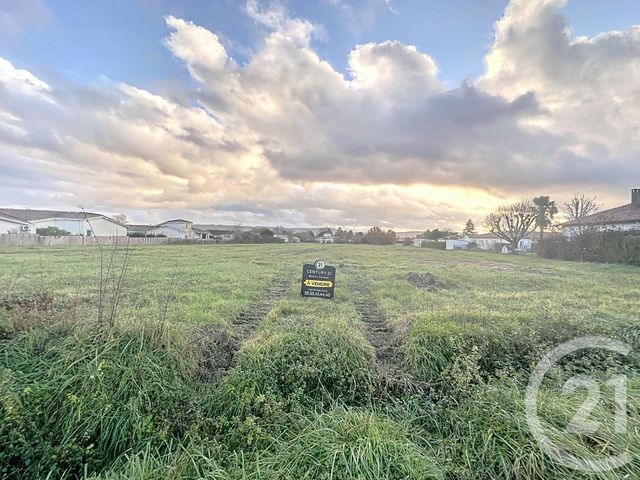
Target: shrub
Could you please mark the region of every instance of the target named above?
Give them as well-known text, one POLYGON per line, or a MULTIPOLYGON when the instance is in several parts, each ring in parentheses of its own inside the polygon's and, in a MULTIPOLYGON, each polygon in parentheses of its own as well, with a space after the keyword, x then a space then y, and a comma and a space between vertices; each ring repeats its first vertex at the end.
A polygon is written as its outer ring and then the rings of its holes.
POLYGON ((513 369, 524 372, 529 371, 533 363, 538 361, 542 355, 558 344, 581 335, 594 334, 605 334, 635 344, 637 340, 632 330, 625 331, 625 325, 612 325, 606 328, 589 317, 561 315, 540 318, 530 313, 505 313, 458 310, 424 313, 415 320, 406 332, 402 347, 405 361, 410 372, 421 380, 441 385, 444 392, 455 393, 478 374, 486 378, 503 369, 513 369))
POLYGON ((271 423, 273 429, 286 420, 285 414, 303 412, 307 409, 325 408, 337 401, 346 404, 358 404, 366 401, 373 389, 375 371, 371 346, 360 336, 349 330, 333 328, 330 324, 296 325, 286 332, 260 334, 248 341, 238 354, 237 365, 221 382, 211 401, 210 410, 216 419, 214 429, 219 433, 230 435, 228 440, 236 445, 252 445, 261 438, 263 425, 271 423))
POLYGON ((72 234, 68 231, 52 226, 48 226, 48 227, 36 229, 36 233, 41 236, 68 236, 72 234))
POLYGON ((539 242, 537 249, 539 255, 546 258, 566 260, 608 263, 621 263, 640 266, 640 234, 636 232, 609 231, 599 232, 590 231, 568 239, 563 237, 557 238, 546 238, 539 242))
POLYGON ((112 467, 98 476, 90 477, 86 480, 189 480, 193 479, 224 480, 231 479, 226 471, 220 466, 219 451, 209 442, 190 442, 185 446, 177 446, 169 445, 165 448, 152 447, 148 445, 143 449, 135 453, 127 453, 117 460, 112 467))
POLYGON ((58 478, 65 472, 71 476, 78 475, 86 468, 90 471, 98 471, 107 466, 119 455, 130 449, 162 440, 185 429, 188 421, 185 381, 180 372, 185 360, 184 352, 167 348, 167 339, 157 336, 153 330, 143 329, 124 331, 105 339, 88 329, 77 328, 70 333, 37 328, 4 342, 0 362, 0 463, 2 476, 10 478, 58 478))
MULTIPOLYGON (((549 458, 536 441, 526 420, 523 401, 526 384, 516 377, 503 376, 475 389, 474 393, 461 401, 453 409, 448 405, 438 405, 426 410, 421 422, 425 429, 437 437, 447 439, 438 446, 439 457, 448 460, 443 466, 447 473, 447 478, 458 479, 510 479, 521 478, 530 480, 595 478, 602 479, 635 478, 637 466, 632 463, 620 469, 604 473, 596 477, 587 477, 580 473, 563 467, 549 458)), ((597 458, 605 451, 611 451, 614 445, 629 449, 635 454, 640 443, 636 412, 630 422, 628 438, 614 432, 612 405, 602 401, 590 414, 590 419, 601 422, 602 428, 593 435, 575 435, 566 433, 564 429, 571 418, 580 407, 584 399, 583 395, 567 396, 557 390, 543 387, 538 394, 538 411, 543 420, 555 426, 555 433, 551 430, 545 432, 557 443, 576 455, 597 458)), ((639 399, 638 381, 629 383, 629 404, 634 406, 639 399)))
POLYGON ((418 445, 407 429, 389 419, 370 412, 358 411, 336 408, 326 413, 320 414, 309 420, 304 419, 298 433, 276 443, 273 453, 261 456, 257 466, 261 473, 261 478, 286 479, 319 479, 400 480, 425 480, 442 478, 442 474, 429 450, 418 445))
POLYGON ((14 327, 12 319, 8 310, 0 306, 0 339, 4 338, 14 332, 14 327))
POLYGON ((423 245, 426 248, 434 249, 439 250, 446 250, 446 242, 442 241, 433 241, 431 242, 424 242, 423 245))

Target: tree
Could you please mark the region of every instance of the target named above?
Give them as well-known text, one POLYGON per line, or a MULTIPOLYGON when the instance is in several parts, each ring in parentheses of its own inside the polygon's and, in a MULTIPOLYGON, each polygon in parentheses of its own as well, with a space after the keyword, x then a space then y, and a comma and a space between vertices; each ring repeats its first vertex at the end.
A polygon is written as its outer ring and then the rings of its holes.
POLYGON ((452 231, 447 228, 440 230, 436 228, 432 230, 427 230, 420 236, 424 239, 427 239, 437 241, 443 239, 448 239, 458 237, 458 233, 452 231))
POLYGON ((579 193, 575 193, 573 197, 569 201, 564 204, 562 209, 568 221, 577 220, 594 214, 598 212, 600 208, 596 197, 587 197, 586 195, 579 193))
POLYGON ((127 223, 127 218, 126 214, 122 213, 120 214, 118 214, 113 217, 113 220, 123 225, 126 225, 127 223))
POLYGON ((396 233, 391 230, 383 231, 379 226, 374 226, 368 230, 367 234, 362 238, 362 243, 377 245, 385 245, 394 244, 396 240, 396 233))
POLYGON ((484 226, 491 232, 500 238, 508 242, 514 251, 518 248, 519 241, 530 233, 534 232, 536 227, 537 209, 531 200, 527 198, 522 198, 514 203, 500 207, 497 211, 487 216, 484 222, 484 226))
POLYGON ((536 225, 540 232, 540 239, 543 240, 544 230, 552 225, 553 219, 558 212, 558 209, 555 201, 551 201, 549 196, 541 196, 533 198, 533 202, 537 210, 536 221, 536 225))
POLYGON ((274 234, 274 232, 268 228, 262 228, 258 230, 259 236, 264 239, 268 239, 273 238, 274 234))
POLYGON ((466 236, 467 237, 472 236, 477 234, 474 223, 470 218, 466 223, 465 227, 462 232, 462 237, 466 236))

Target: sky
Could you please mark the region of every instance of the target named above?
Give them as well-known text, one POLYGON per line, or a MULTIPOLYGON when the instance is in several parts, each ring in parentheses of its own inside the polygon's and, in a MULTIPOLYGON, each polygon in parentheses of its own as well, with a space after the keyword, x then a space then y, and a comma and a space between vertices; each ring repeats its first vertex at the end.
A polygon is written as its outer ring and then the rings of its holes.
POLYGON ((399 229, 460 228, 469 217, 479 226, 484 216, 498 205, 522 196, 550 195, 561 204, 577 191, 595 195, 608 207, 629 202, 630 188, 640 187, 640 15, 640 1, 616 0, 615 5, 597 0, 462 0, 440 1, 396 0, 241 1, 223 0, 117 0, 88 2, 79 0, 0 0, 0 206, 119 212, 138 222, 154 222, 182 216, 198 222, 255 225, 381 227, 399 229))

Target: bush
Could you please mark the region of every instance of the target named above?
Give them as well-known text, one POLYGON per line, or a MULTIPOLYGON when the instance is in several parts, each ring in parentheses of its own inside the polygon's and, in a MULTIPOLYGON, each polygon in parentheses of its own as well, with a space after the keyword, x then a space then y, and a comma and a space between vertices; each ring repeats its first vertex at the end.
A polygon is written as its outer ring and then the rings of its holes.
POLYGON ((147 445, 142 451, 124 454, 112 467, 98 476, 90 477, 86 480, 188 480, 197 479, 218 480, 227 480, 231 478, 220 465, 219 451, 208 443, 200 441, 177 447, 169 445, 165 448, 157 448, 147 445))
MULTIPOLYGON (((504 375, 476 388, 472 395, 457 403, 455 408, 445 404, 428 409, 421 422, 425 429, 436 437, 448 440, 439 444, 439 458, 448 459, 443 467, 451 479, 526 479, 531 480, 596 478, 600 479, 637 478, 637 465, 633 462, 622 468, 591 477, 563 467, 549 458, 536 441, 526 420, 523 400, 526 384, 521 379, 504 375)), ((544 422, 553 425, 555 429, 544 429, 554 442, 565 447, 568 451, 587 458, 599 458, 605 452, 615 451, 614 445, 629 449, 634 456, 640 444, 637 413, 630 414, 628 435, 614 433, 612 404, 602 401, 590 414, 590 419, 601 423, 601 429, 593 435, 573 435, 563 430, 584 401, 583 395, 568 396, 557 389, 543 387, 538 394, 538 411, 544 422)), ((629 386, 629 405, 636 405, 640 391, 638 381, 630 381, 629 386)))
MULTIPOLYGON (((228 436, 227 440, 237 446, 246 446, 258 442, 263 433, 263 424, 271 424, 272 429, 282 426, 281 422, 287 422, 286 413, 302 413, 307 409, 320 409, 328 407, 336 401, 347 404, 360 404, 365 402, 373 391, 375 368, 371 346, 361 337, 348 330, 338 330, 327 324, 295 325, 290 331, 258 335, 245 343, 244 347, 239 351, 237 365, 221 382, 211 401, 210 410, 215 418, 214 431, 228 436)), ((272 430, 266 437, 271 438, 272 430)))
POLYGON ((276 443, 273 453, 260 457, 257 466, 262 474, 261 478, 286 479, 307 479, 312 480, 335 479, 384 480, 419 480, 438 479, 444 477, 429 450, 418 445, 408 430, 395 422, 371 412, 363 412, 337 408, 309 420, 305 419, 298 433, 276 443))
POLYGON ((535 313, 505 313, 458 310, 424 313, 415 320, 406 332, 402 346, 404 359, 410 372, 420 380, 440 385, 443 392, 456 394, 464 393, 468 384, 476 381, 479 375, 485 379, 504 369, 511 369, 523 372, 530 372, 531 365, 538 361, 542 355, 558 344, 581 335, 596 334, 605 334, 636 345, 635 334, 623 325, 605 325, 597 322, 592 318, 579 315, 571 316, 559 311, 557 316, 539 318, 535 313))
POLYGON ((538 254, 543 257, 553 259, 607 263, 621 263, 640 266, 640 232, 603 231, 605 232, 586 232, 568 239, 563 237, 557 238, 547 238, 540 241, 537 247, 538 254))
POLYGON ((184 430, 189 422, 186 397, 186 384, 181 372, 185 354, 167 348, 167 339, 156 336, 153 330, 141 329, 122 332, 104 340, 92 330, 77 328, 70 332, 37 328, 3 342, 0 362, 0 476, 8 478, 58 478, 64 474, 79 475, 86 469, 90 472, 99 471, 125 451, 163 440, 184 430))
POLYGON ((439 250, 446 250, 446 242, 442 241, 433 241, 431 242, 424 242, 423 245, 426 248, 434 249, 439 250))
POLYGON ((57 227, 49 226, 50 227, 40 228, 36 229, 37 235, 44 236, 67 236, 71 235, 71 233, 63 229, 57 227))

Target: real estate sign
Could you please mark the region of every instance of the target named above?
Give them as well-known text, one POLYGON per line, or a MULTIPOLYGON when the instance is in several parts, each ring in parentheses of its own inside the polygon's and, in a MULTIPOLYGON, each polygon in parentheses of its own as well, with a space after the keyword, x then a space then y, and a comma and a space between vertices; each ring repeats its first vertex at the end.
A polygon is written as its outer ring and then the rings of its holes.
POLYGON ((318 260, 313 264, 304 264, 303 271, 301 289, 301 296, 306 297, 314 297, 332 299, 334 294, 336 271, 335 267, 327 265, 322 260, 318 260))

